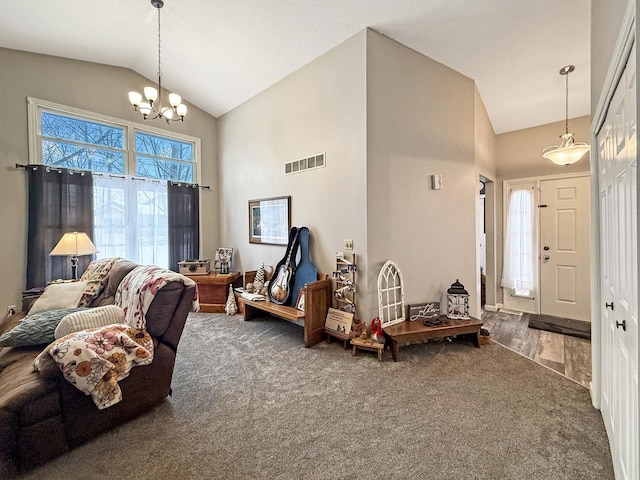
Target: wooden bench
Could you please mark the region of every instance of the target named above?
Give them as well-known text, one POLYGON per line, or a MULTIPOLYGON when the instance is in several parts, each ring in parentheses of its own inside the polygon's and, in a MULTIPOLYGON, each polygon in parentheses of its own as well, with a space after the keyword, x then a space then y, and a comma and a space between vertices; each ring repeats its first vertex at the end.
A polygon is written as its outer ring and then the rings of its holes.
MULTIPOLYGON (((300 310, 294 306, 281 305, 268 301, 252 301, 242 297, 238 297, 238 301, 243 308, 245 321, 264 316, 264 313, 289 321, 304 328, 304 341, 305 347, 311 347, 324 339, 324 325, 329 307, 331 306, 332 288, 331 280, 325 274, 318 274, 318 281, 307 283, 304 289, 305 300, 304 310, 300 310)), ((245 272, 245 285, 255 279, 255 271, 245 272)))

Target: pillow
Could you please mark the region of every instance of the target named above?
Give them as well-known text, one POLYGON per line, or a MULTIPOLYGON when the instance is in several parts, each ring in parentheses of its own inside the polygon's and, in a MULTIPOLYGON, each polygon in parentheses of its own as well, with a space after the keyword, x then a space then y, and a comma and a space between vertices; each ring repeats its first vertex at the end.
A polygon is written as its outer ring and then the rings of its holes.
POLYGON ((49 310, 71 308, 78 307, 82 295, 87 285, 87 282, 66 282, 62 283, 54 283, 47 286, 42 294, 34 303, 29 311, 28 316, 37 313, 49 310))
POLYGON ((64 317, 69 314, 84 309, 81 307, 73 308, 48 310, 30 315, 26 317, 16 326, 11 330, 0 337, 0 347, 15 347, 35 345, 51 343, 55 340, 54 333, 55 329, 64 317))
POLYGON ((92 328, 95 328, 118 323, 124 323, 124 310, 118 306, 114 305, 97 307, 79 311, 66 315, 60 322, 55 329, 54 336, 56 340, 68 334, 92 328))
POLYGON ((81 277, 79 281, 86 281, 87 285, 79 302, 79 306, 89 306, 94 299, 101 293, 107 283, 108 277, 114 264, 124 259, 120 257, 112 257, 95 260, 91 262, 81 277))

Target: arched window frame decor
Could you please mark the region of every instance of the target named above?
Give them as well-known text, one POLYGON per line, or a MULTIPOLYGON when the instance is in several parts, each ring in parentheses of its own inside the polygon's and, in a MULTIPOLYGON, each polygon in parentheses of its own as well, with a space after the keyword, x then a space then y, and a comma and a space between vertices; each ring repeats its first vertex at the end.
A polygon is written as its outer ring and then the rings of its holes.
POLYGON ((397 265, 389 259, 383 266, 378 276, 377 286, 378 290, 378 306, 379 316, 383 328, 405 321, 405 308, 402 273, 397 265))

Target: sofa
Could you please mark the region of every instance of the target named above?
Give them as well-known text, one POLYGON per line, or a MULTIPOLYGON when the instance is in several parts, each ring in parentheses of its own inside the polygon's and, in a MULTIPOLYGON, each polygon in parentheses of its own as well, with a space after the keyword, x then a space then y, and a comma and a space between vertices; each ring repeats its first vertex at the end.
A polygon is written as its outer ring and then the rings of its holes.
MULTIPOLYGON (((34 361, 45 354, 49 344, 8 347, 0 348, 0 478, 7 478, 46 462, 147 411, 163 401, 171 392, 171 383, 177 348, 188 314, 197 304, 197 286, 184 276, 184 281, 169 281, 156 292, 146 311, 146 330, 153 342, 153 355, 151 363, 132 367, 128 376, 118 382, 123 399, 105 409, 98 409, 91 396, 86 395, 64 377, 54 360, 50 358, 39 371, 34 371, 34 361)), ((120 285, 138 265, 125 260, 117 259, 87 305, 90 312, 95 307, 114 304, 120 285)), ((28 312, 24 311, 0 321, 0 337, 18 326, 28 312)))

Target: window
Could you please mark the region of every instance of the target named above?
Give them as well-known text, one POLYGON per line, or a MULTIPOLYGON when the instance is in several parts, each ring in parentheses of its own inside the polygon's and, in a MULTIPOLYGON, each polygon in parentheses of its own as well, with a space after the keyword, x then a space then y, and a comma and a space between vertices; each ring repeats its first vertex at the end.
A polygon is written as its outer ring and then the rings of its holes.
POLYGON ((30 163, 93 172, 93 198, 94 242, 99 251, 98 258, 120 256, 141 264, 153 264, 170 267, 169 224, 167 181, 197 183, 200 139, 156 129, 35 99, 29 98, 30 163))
POLYGON ((42 164, 84 170, 120 173, 125 173, 125 161, 124 128, 101 124, 45 111, 41 112, 42 164))
POLYGON ((137 131, 135 136, 136 166, 136 176, 194 183, 193 160, 193 143, 186 142, 153 135, 137 131))
POLYGON ((504 251, 502 287, 512 289, 514 296, 531 297, 534 289, 535 273, 533 242, 534 216, 534 195, 531 187, 519 187, 511 190, 508 203, 508 213, 506 219, 506 230, 504 244, 504 251))
POLYGON ((200 145, 199 139, 108 117, 40 100, 29 98, 30 150, 30 162, 60 167, 167 180, 197 184, 199 175, 198 160, 200 145))

